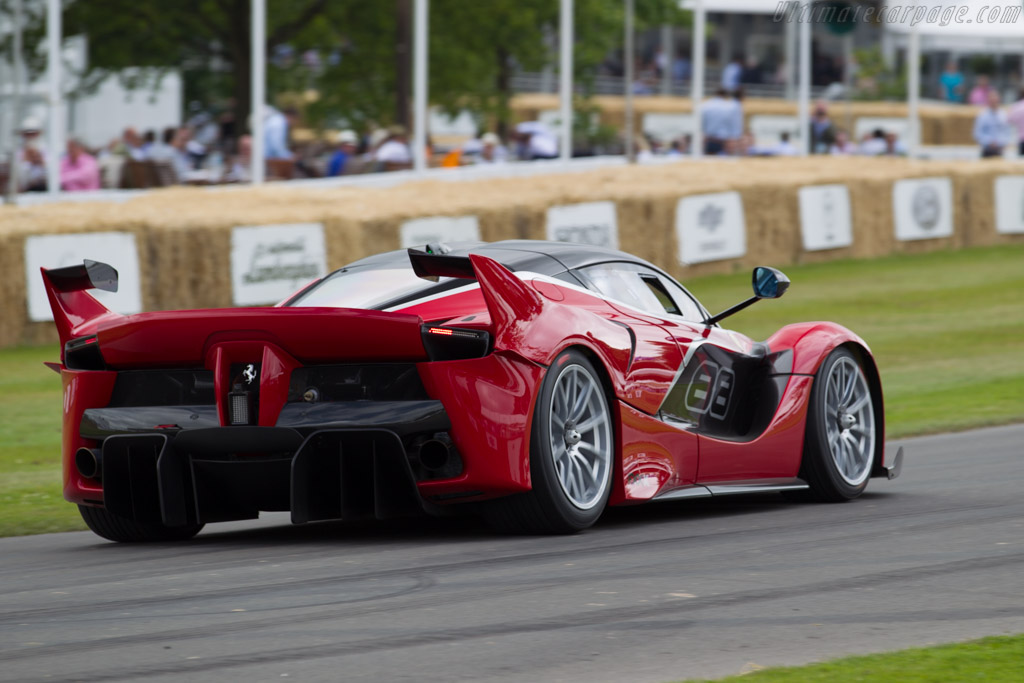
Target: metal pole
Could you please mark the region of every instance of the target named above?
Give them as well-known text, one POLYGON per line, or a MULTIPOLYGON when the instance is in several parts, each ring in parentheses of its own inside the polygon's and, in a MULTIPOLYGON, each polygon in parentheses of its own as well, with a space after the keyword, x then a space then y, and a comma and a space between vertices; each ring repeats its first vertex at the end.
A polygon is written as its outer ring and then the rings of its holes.
POLYGON ((701 158, 703 153, 702 102, 703 102, 706 48, 705 43, 706 21, 706 11, 702 0, 696 0, 693 11, 693 28, 691 64, 692 68, 691 89, 691 106, 694 122, 691 153, 694 158, 701 158))
POLYGON ((61 57, 62 29, 62 13, 61 0, 47 0, 47 67, 49 112, 48 139, 48 146, 46 158, 47 188, 49 196, 57 196, 61 190, 60 167, 61 152, 63 145, 64 128, 61 57))
POLYGON ((250 178, 253 185, 258 185, 264 183, 265 169, 265 108, 266 94, 265 90, 266 80, 266 0, 251 0, 251 129, 252 133, 250 178))
POLYGON ((810 3, 801 3, 799 10, 799 49, 798 53, 799 65, 798 100, 798 128, 800 132, 800 150, 803 155, 811 154, 810 125, 811 71, 811 11, 812 7, 810 3))
POLYGON ((907 144, 908 152, 912 157, 920 144, 919 123, 920 75, 920 37, 919 24, 913 24, 908 38, 907 69, 908 107, 907 113, 908 119, 908 137, 907 144))
POLYGON ((625 155, 629 163, 634 163, 636 159, 634 139, 634 113, 633 90, 635 60, 634 51, 634 30, 633 26, 634 14, 634 0, 625 0, 625 29, 624 44, 625 76, 624 80, 625 88, 625 155))
POLYGON ((428 0, 415 0, 414 9, 414 66, 413 101, 414 113, 413 158, 415 172, 423 172, 427 168, 426 147, 427 104, 428 98, 428 42, 429 38, 428 13, 428 0))
POLYGON ((664 60, 661 89, 663 96, 670 96, 672 91, 673 48, 673 27, 669 24, 663 24, 661 28, 661 49, 664 60))
POLYGON ((574 0, 561 0, 560 5, 559 28, 560 45, 559 50, 560 63, 559 68, 560 139, 559 157, 563 161, 568 161, 572 158, 573 148, 573 100, 574 28, 574 0))
MULTIPOLYGON (((784 76, 785 80, 785 98, 792 101, 796 96, 796 80, 794 76, 797 69, 797 53, 796 49, 797 35, 797 26, 795 22, 796 12, 788 14, 789 19, 785 23, 785 41, 784 52, 785 72, 784 76)), ((788 11, 797 9, 790 3, 787 7, 788 11)))
POLYGON ((15 132, 13 140, 6 201, 12 204, 16 203, 18 192, 20 188, 19 172, 21 163, 19 142, 17 138, 17 132, 20 126, 22 113, 21 109, 22 82, 24 67, 22 48, 23 0, 15 0, 13 12, 13 93, 12 116, 14 120, 12 128, 15 132))

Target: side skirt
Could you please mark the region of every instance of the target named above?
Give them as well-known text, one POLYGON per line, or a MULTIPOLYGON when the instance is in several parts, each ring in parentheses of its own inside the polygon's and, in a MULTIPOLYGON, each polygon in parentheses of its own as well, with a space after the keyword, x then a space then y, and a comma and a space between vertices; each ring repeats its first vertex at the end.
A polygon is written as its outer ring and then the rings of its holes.
POLYGON ((809 485, 798 477, 789 479, 770 479, 746 481, 728 482, 718 484, 712 483, 691 486, 675 489, 656 495, 652 500, 658 502, 694 498, 702 498, 718 496, 763 493, 803 490, 808 489, 809 485))

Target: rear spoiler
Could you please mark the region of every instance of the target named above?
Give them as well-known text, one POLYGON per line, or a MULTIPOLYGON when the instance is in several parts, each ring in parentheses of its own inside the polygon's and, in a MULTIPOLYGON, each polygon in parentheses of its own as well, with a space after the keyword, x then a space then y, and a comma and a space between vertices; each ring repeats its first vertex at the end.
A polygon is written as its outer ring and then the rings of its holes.
POLYGON ((61 341, 61 358, 63 362, 65 345, 72 339, 94 333, 96 326, 103 320, 120 316, 110 311, 85 290, 94 289, 116 292, 118 288, 118 273, 111 265, 85 259, 82 264, 52 269, 40 268, 44 285, 61 341))
POLYGON ((51 269, 42 269, 45 276, 57 292, 67 292, 97 289, 113 292, 118 292, 118 273, 113 267, 107 264, 86 259, 81 265, 77 265, 51 269))
POLYGON ((473 254, 465 257, 439 253, 432 253, 410 248, 408 252, 412 268, 417 276, 434 281, 439 277, 449 277, 478 280, 494 328, 493 335, 496 349, 517 348, 521 345, 525 326, 532 322, 542 311, 544 303, 538 292, 528 283, 516 276, 507 268, 489 257, 473 254))

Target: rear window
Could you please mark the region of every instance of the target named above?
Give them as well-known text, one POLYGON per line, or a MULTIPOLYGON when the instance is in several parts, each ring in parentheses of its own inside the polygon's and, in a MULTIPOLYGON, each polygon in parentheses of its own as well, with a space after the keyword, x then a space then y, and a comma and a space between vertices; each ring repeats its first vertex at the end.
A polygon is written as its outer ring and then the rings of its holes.
POLYGON ((454 278, 441 278, 437 284, 417 277, 410 267, 393 268, 353 267, 343 269, 331 274, 314 287, 287 304, 293 307, 334 307, 345 308, 382 309, 450 288, 454 278))

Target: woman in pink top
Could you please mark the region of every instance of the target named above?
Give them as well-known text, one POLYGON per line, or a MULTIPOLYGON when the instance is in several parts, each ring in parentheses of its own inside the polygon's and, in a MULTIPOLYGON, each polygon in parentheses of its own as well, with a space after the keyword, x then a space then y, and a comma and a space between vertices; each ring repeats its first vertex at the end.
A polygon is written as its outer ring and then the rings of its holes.
POLYGON ((61 161, 60 170, 61 187, 66 191, 77 191, 98 190, 100 186, 100 171, 96 159, 87 153, 81 143, 74 139, 70 139, 67 144, 67 153, 61 161))
POLYGON ((1008 121, 1016 131, 1019 148, 1019 154, 1024 157, 1024 88, 1019 93, 1017 102, 1011 106, 1008 115, 1008 121))
POLYGON ((992 90, 989 77, 985 75, 980 75, 975 86, 970 92, 968 99, 968 104, 979 106, 986 106, 988 102, 989 91, 992 90))

